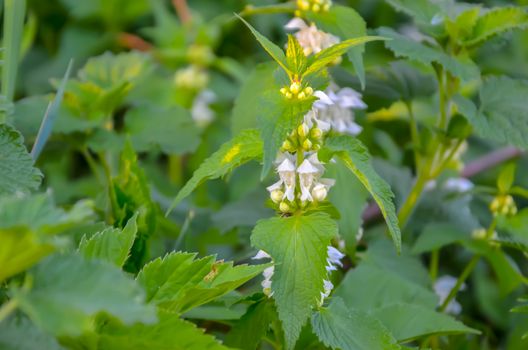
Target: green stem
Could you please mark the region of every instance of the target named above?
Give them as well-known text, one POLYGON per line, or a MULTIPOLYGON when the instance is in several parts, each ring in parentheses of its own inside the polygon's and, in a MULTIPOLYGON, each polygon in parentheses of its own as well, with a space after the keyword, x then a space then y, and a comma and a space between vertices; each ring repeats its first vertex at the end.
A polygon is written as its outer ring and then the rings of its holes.
POLYGON ((428 180, 428 176, 423 173, 419 174, 411 190, 404 203, 401 207, 398 214, 398 218, 401 228, 403 229, 407 223, 408 220, 413 211, 428 180))
POLYGON ((439 259, 439 249, 436 249, 431 252, 430 269, 430 276, 432 281, 436 280, 438 275, 439 259))
POLYGON ((445 129, 448 120, 446 107, 447 103, 447 99, 446 86, 444 70, 441 67, 438 71, 437 75, 439 86, 439 100, 440 118, 438 124, 438 128, 442 130, 445 129))
POLYGON ((440 312, 444 312, 448 305, 453 300, 463 284, 469 276, 473 270, 480 259, 481 255, 479 254, 475 254, 466 266, 457 280, 455 286, 451 290, 449 294, 442 304, 439 309, 440 312))
POLYGON ((11 299, 3 305, 0 309, 0 322, 1 322, 5 319, 18 307, 18 303, 17 299, 11 299))
POLYGON ((416 168, 419 173, 421 165, 420 152, 421 147, 420 142, 419 133, 411 102, 405 102, 408 111, 410 123, 411 134, 411 138, 413 143, 413 147, 415 163, 416 168))
POLYGON ((81 153, 85 159, 90 169, 100 184, 104 184, 105 182, 102 177, 98 168, 97 162, 95 160, 91 154, 86 147, 87 146, 83 146, 80 150, 81 153))
POLYGON ((179 155, 169 155, 169 178, 171 182, 177 185, 181 185, 183 180, 183 176, 182 157, 179 155))
POLYGON ((112 179, 112 172, 110 166, 107 161, 106 157, 104 153, 100 153, 98 154, 100 162, 103 167, 106 178, 110 200, 111 208, 111 213, 109 213, 108 219, 110 224, 113 224, 114 218, 115 220, 114 214, 118 213, 119 208, 116 194, 112 179))
POLYGON ((272 14, 287 13, 291 13, 295 12, 296 7, 289 3, 284 4, 265 6, 256 7, 249 5, 246 6, 243 11, 240 12, 240 16, 245 17, 260 14, 272 14))

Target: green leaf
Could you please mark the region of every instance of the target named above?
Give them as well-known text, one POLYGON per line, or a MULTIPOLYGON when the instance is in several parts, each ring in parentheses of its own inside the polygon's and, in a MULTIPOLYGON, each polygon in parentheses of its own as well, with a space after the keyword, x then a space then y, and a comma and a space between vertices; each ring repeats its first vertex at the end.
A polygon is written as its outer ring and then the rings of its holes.
POLYGON ((412 254, 420 254, 444 247, 444 246, 470 238, 465 232, 456 226, 450 223, 431 223, 425 227, 418 237, 412 249, 412 254))
POLYGON ((50 193, 41 193, 37 194, 20 196, 16 195, 10 196, 5 196, 0 198, 0 228, 27 227, 36 232, 48 235, 57 234, 87 221, 93 215, 92 204, 91 200, 85 200, 75 203, 68 212, 56 206, 50 193))
POLYGON ((455 100, 461 112, 470 122, 480 136, 505 144, 509 144, 526 149, 528 148, 528 136, 524 129, 528 120, 528 109, 526 105, 526 97, 528 93, 528 82, 502 76, 487 78, 482 85, 480 91, 480 106, 478 110, 470 100, 455 96, 455 100))
POLYGON ((158 148, 167 154, 181 154, 194 151, 200 142, 200 131, 193 120, 189 112, 183 108, 178 106, 173 106, 169 108, 148 105, 144 105, 132 109, 128 111, 125 117, 125 126, 127 131, 130 135, 135 149, 139 152, 158 148))
POLYGON ((261 45, 267 52, 284 70, 289 76, 293 73, 288 65, 288 61, 283 51, 276 45, 264 36, 261 34, 246 21, 241 17, 235 13, 235 16, 239 18, 250 30, 257 40, 261 45))
POLYGON ((237 321, 228 334, 226 340, 226 345, 233 347, 246 350, 255 350, 260 341, 267 333, 271 322, 276 319, 275 312, 272 302, 265 299, 250 306, 242 317, 237 321))
POLYGON ((523 209, 514 216, 510 217, 500 216, 497 217, 497 227, 500 231, 497 240, 503 244, 520 250, 528 253, 528 209, 523 209))
MULTIPOLYGON (((362 37, 367 34, 366 22, 353 8, 334 4, 329 11, 316 13, 307 13, 309 19, 316 22, 319 27, 326 31, 343 39, 348 39, 362 37)), ((348 57, 353 64, 357 75, 363 88, 365 85, 365 71, 363 61, 364 45, 360 45, 348 50, 348 57)))
POLYGON ((294 75, 301 76, 307 68, 307 59, 304 53, 303 49, 296 38, 292 35, 288 35, 288 41, 286 53, 286 57, 288 65, 294 75))
POLYGON ((140 272, 137 279, 147 292, 147 301, 155 304, 162 308, 173 312, 182 313, 190 309, 211 301, 237 288, 263 271, 267 265, 243 265, 233 266, 232 262, 225 263, 221 261, 214 262, 214 257, 210 256, 195 260, 196 254, 179 252, 169 254, 162 258, 158 258, 146 265, 140 272))
POLYGON ((245 129, 253 128, 257 128, 257 116, 260 111, 262 95, 271 93, 272 91, 281 88, 275 83, 274 73, 276 66, 271 62, 267 62, 256 66, 252 72, 247 78, 243 84, 238 95, 235 100, 233 112, 231 119, 231 126, 232 134, 236 135, 245 129))
POLYGON ((466 80, 478 79, 480 75, 479 69, 471 60, 450 56, 436 48, 429 47, 421 43, 412 40, 400 34, 389 28, 380 28, 378 31, 380 35, 392 39, 385 42, 385 46, 393 52, 398 57, 403 57, 428 65, 436 63, 441 65, 454 76, 466 80))
POLYGON ((496 8, 493 8, 485 13, 476 20, 476 22, 472 28, 472 33, 463 40, 463 45, 468 46, 473 46, 478 45, 491 38, 504 32, 516 29, 524 29, 528 28, 528 14, 525 9, 518 7, 500 7, 496 8))
POLYGON ((387 39, 382 37, 376 36, 364 36, 359 38, 349 39, 341 42, 323 50, 316 54, 309 60, 309 64, 304 74, 306 76, 317 73, 326 68, 330 64, 340 57, 345 53, 351 48, 368 42, 381 40, 385 40, 387 39))
POLYGON ((262 143, 258 131, 254 130, 247 130, 242 132, 230 141, 226 143, 217 151, 203 162, 200 166, 194 173, 192 177, 180 191, 172 203, 166 214, 167 215, 177 206, 179 202, 189 195, 200 184, 207 180, 222 177, 235 168, 251 160, 260 158, 262 154, 262 143))
POLYGON ((175 350, 227 350, 228 348, 224 346, 212 336, 204 333, 202 329, 196 327, 193 323, 183 320, 176 314, 160 311, 158 314, 159 322, 151 325, 140 324, 136 324, 129 326, 125 326, 113 320, 109 322, 105 322, 99 331, 98 350, 139 350, 152 349, 175 350))
POLYGON ((510 190, 513 184, 515 179, 516 165, 515 163, 510 163, 503 167, 501 171, 497 180, 497 186, 500 192, 503 193, 508 193, 510 190))
POLYGON ((110 262, 117 266, 122 267, 127 259, 137 233, 137 214, 135 214, 128 222, 124 229, 122 230, 115 228, 108 228, 103 231, 97 233, 89 238, 83 236, 79 245, 79 251, 87 258, 95 258, 110 262))
POLYGON ((27 318, 21 317, 12 317, 8 319, 0 322, 0 349, 5 350, 32 350, 36 349, 43 350, 60 350, 64 349, 57 342, 53 337, 43 332, 33 325, 27 318))
POLYGON ((21 134, 12 127, 6 124, 0 124, 0 194, 13 193, 18 191, 25 192, 37 189, 41 183, 42 175, 40 171, 33 167, 33 160, 27 151, 21 134))
POLYGON ((441 8, 436 4, 432 1, 426 0, 386 0, 386 2, 392 6, 396 10, 404 13, 412 17, 418 22, 422 24, 430 25, 432 20, 436 15, 441 13, 441 8))
POLYGON ((272 96, 267 96, 262 104, 264 108, 260 112, 258 116, 258 122, 264 144, 263 150, 264 154, 263 160, 264 162, 261 174, 261 179, 265 178, 271 169, 272 165, 276 158, 280 148, 289 133, 300 125, 305 114, 310 110, 315 99, 313 98, 308 98, 304 100, 286 100, 278 91, 274 91, 272 96))
POLYGON ((23 271, 32 266, 44 257, 52 252, 54 248, 52 244, 41 241, 37 235, 32 231, 26 228, 20 227, 13 227, 15 228, 0 229, 0 259, 0 282, 23 271))
POLYGON ((323 289, 323 280, 327 278, 326 264, 327 254, 327 247, 332 239, 337 235, 337 224, 325 213, 318 212, 313 214, 304 216, 297 215, 290 217, 277 217, 259 221, 252 232, 251 241, 253 246, 266 252, 272 257, 275 264, 272 285, 273 297, 276 301, 279 316, 285 332, 287 349, 293 348, 304 324, 310 316, 312 309, 319 303, 323 289))
POLYGON ((401 235, 393 201, 394 196, 389 186, 373 169, 368 151, 360 141, 352 137, 344 136, 336 136, 327 138, 322 152, 320 152, 326 160, 329 160, 333 154, 337 154, 351 171, 362 183, 372 196, 380 208, 383 215, 386 221, 397 251, 401 251, 401 235))
POLYGON ((76 335, 93 328, 93 316, 103 311, 114 315, 128 324, 139 322, 150 323, 156 321, 155 313, 152 307, 143 305, 143 291, 135 282, 115 267, 98 260, 86 260, 76 255, 54 255, 42 262, 31 272, 32 286, 31 290, 19 289, 13 290, 13 295, 19 306, 32 320, 38 327, 57 335, 76 335))
POLYGON ((462 323, 445 314, 440 313, 420 305, 412 304, 395 303, 372 311, 370 314, 380 320, 391 332, 398 341, 403 342, 408 342, 421 337, 432 335, 463 334, 480 334, 480 331, 467 327, 462 323))
POLYGON ((438 302, 438 298, 433 292, 421 285, 389 270, 386 270, 372 264, 360 264, 357 268, 348 272, 342 282, 334 293, 334 297, 339 296, 343 299, 349 308, 367 311, 396 303, 406 303, 425 306, 431 310, 435 308, 438 302), (357 287, 362 285, 362 289, 357 287))
POLYGON ((334 298, 329 306, 320 310, 312 316, 312 327, 313 331, 324 344, 332 349, 353 350, 369 350, 374 349, 395 350, 400 348, 393 336, 379 321, 362 311, 348 309, 341 298, 334 298))

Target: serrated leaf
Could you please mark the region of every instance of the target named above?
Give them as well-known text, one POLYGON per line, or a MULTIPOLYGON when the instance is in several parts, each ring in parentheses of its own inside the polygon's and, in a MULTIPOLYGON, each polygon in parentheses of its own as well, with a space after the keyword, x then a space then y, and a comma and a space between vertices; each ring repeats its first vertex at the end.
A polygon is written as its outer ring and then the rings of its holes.
POLYGON ((232 262, 225 263, 221 261, 217 261, 211 256, 195 260, 196 254, 179 252, 169 254, 162 258, 157 259, 147 264, 140 272, 137 279, 147 292, 147 301, 172 312, 182 313, 190 309, 213 300, 235 289, 263 271, 267 265, 243 265, 233 266, 232 262))
POLYGON ((467 327, 462 323, 445 314, 440 313, 420 305, 397 303, 373 310, 370 314, 382 322, 391 332, 398 341, 403 342, 408 342, 421 337, 432 335, 461 334, 480 334, 480 331, 467 327))
POLYGON ((348 272, 342 282, 334 293, 334 297, 338 296, 342 298, 349 308, 361 310, 368 312, 373 309, 389 305, 393 303, 407 303, 417 305, 422 305, 431 309, 435 308, 439 299, 434 293, 423 286, 391 271, 385 270, 372 264, 360 264, 357 268, 348 272), (358 286, 363 286, 363 288, 358 288, 358 286))
POLYGON ((323 281, 327 275, 326 269, 327 247, 331 239, 337 235, 337 224, 325 213, 318 212, 313 214, 303 216, 297 215, 290 217, 277 217, 259 221, 252 232, 251 243, 254 247, 265 251, 272 257, 275 264, 271 287, 285 334, 287 348, 292 350, 303 326, 310 316, 313 307, 317 305, 321 297, 320 293, 323 291, 323 281))
POLYGON ((98 260, 86 260, 77 255, 53 255, 42 262, 31 272, 32 286, 31 290, 19 289, 13 290, 14 299, 18 302, 20 309, 24 311, 37 326, 56 335, 77 335, 84 331, 92 329, 94 316, 101 312, 106 312, 119 318, 127 324, 138 322, 152 323, 156 320, 154 307, 143 305, 143 292, 137 284, 117 268, 98 260))
POLYGON ((289 66, 285 55, 283 51, 276 45, 260 33, 246 21, 241 17, 239 15, 235 14, 250 30, 257 40, 261 45, 267 52, 284 70, 289 76, 293 73, 292 72, 289 66))
POLYGON ((499 8, 493 8, 485 13, 476 20, 476 22, 472 28, 471 34, 465 38, 462 45, 469 46, 473 46, 478 45, 496 35, 498 35, 504 32, 517 29, 524 29, 528 28, 528 14, 525 9, 518 7, 501 7, 499 8))
POLYGON ((309 60, 309 64, 304 74, 306 76, 317 73, 325 68, 339 57, 346 53, 349 49, 368 42, 381 40, 385 40, 387 39, 379 36, 364 36, 359 38, 349 39, 341 42, 323 50, 316 54, 309 60))
POLYGON ((157 106, 146 105, 139 106, 128 111, 125 117, 125 126, 127 131, 130 135, 135 149, 139 152, 158 148, 166 154, 181 154, 194 151, 200 142, 200 131, 193 120, 191 116, 190 112, 179 106, 173 106, 169 108, 165 108, 157 106))
POLYGON ((386 221, 397 251, 401 251, 401 234, 393 200, 394 196, 389 186, 373 169, 368 151, 360 141, 352 137, 351 136, 336 136, 327 138, 323 149, 321 153, 327 161, 330 159, 332 154, 337 154, 354 175, 358 178, 373 197, 380 209, 386 221))
POLYGON ((21 272, 32 266, 47 255, 51 253, 54 249, 52 244, 41 241, 36 233, 27 228, 21 227, 14 227, 12 228, 4 228, 0 229, 0 267, 0 282, 21 272))
POLYGON ((389 331, 376 319, 365 312, 351 309, 346 306, 341 298, 334 298, 329 306, 321 309, 312 316, 312 327, 313 331, 323 343, 333 349, 352 350, 369 350, 373 349, 396 350, 401 348, 389 331))
POLYGON ((64 348, 59 345, 55 338, 43 332, 36 327, 25 317, 12 317, 8 319, 0 322, 0 349, 5 350, 32 350, 36 349, 43 350, 63 350, 64 348))
POLYGON ((480 106, 477 111, 475 106, 471 101, 458 97, 455 100, 461 110, 460 111, 470 122, 480 136, 506 144, 510 144, 524 149, 528 149, 528 136, 525 131, 528 124, 528 109, 526 103, 526 97, 528 93, 528 82, 521 80, 517 80, 503 76, 501 77, 491 77, 485 80, 480 89, 480 106))
MULTIPOLYGON (((316 13, 307 13, 308 19, 315 21, 319 27, 326 31, 343 39, 348 39, 362 37, 367 34, 366 22, 353 8, 334 4, 329 11, 316 13)), ((365 71, 363 61, 364 44, 348 50, 348 57, 353 64, 357 75, 363 88, 365 85, 365 71)))
POLYGON ((230 141, 226 143, 217 151, 204 161, 194 173, 192 177, 180 191, 167 211, 167 215, 177 206, 179 202, 189 195, 197 186, 207 180, 222 177, 235 168, 253 159, 257 159, 261 157, 263 148, 259 133, 255 130, 247 130, 242 132, 230 141))
POLYGON ((385 46, 393 52, 398 57, 403 57, 428 65, 435 63, 442 65, 444 69, 451 73, 453 76, 461 78, 463 80, 470 80, 480 78, 479 68, 470 59, 463 59, 448 55, 444 52, 412 40, 400 34, 389 28, 380 28, 378 31, 380 35, 392 39, 385 42, 385 46))
POLYGON ((426 0, 386 0, 393 8, 410 16, 418 22, 422 24, 430 25, 432 20, 436 15, 441 13, 441 8, 436 4, 432 1, 426 0))
POLYGON ((497 227, 500 231, 497 240, 503 244, 507 245, 525 252, 528 252, 528 209, 523 209, 514 216, 511 217, 497 216, 497 227))
POLYGON ((12 127, 6 124, 0 124, 0 194, 7 194, 19 191, 26 192, 37 189, 41 183, 42 173, 37 169, 33 167, 33 160, 25 147, 22 135, 12 127))
POLYGON ((5 196, 0 199, 0 228, 27 227, 41 234, 51 235, 60 233, 74 226, 85 222, 93 215, 93 211, 91 207, 91 201, 86 200, 75 203, 68 212, 56 206, 50 193, 37 194, 20 196, 16 195, 10 196, 5 196))
POLYGON ((307 65, 307 59, 304 53, 303 49, 296 38, 292 35, 288 35, 288 42, 286 52, 286 59, 289 67, 294 75, 301 76, 306 69, 307 65))
POLYGON ((139 350, 152 349, 175 350, 227 350, 228 348, 224 346, 211 335, 205 334, 203 330, 197 327, 193 323, 183 320, 176 314, 160 311, 158 314, 159 321, 151 325, 137 324, 130 326, 124 326, 118 322, 114 321, 107 322, 99 329, 98 345, 97 350, 139 350))
POLYGON ((135 214, 128 222, 124 229, 122 230, 115 228, 108 228, 103 231, 97 233, 89 238, 83 236, 79 245, 79 251, 87 258, 95 258, 110 262, 117 266, 122 267, 128 257, 136 236, 137 230, 137 214, 135 214))

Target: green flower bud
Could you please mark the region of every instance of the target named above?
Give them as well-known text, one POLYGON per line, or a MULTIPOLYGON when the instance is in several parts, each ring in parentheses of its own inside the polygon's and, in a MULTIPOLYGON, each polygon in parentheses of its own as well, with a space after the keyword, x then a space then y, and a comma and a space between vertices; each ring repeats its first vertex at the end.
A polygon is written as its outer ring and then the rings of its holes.
POLYGON ((288 213, 292 210, 286 201, 281 201, 279 205, 279 210, 283 213, 288 213))
POLYGON ((323 133, 321 129, 317 127, 313 127, 310 132, 310 136, 315 139, 320 139, 322 137, 323 133))
POLYGON ((306 139, 303 143, 303 148, 305 151, 309 151, 311 150, 313 145, 311 141, 308 139, 306 139))

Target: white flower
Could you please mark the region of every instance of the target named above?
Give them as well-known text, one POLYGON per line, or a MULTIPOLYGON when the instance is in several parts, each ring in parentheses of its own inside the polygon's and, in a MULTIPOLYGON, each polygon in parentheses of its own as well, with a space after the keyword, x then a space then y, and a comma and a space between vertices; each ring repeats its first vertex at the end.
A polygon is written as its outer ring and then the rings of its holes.
POLYGON ((332 246, 328 246, 327 249, 327 255, 328 253, 326 270, 330 272, 331 271, 337 270, 337 269, 336 265, 340 267, 344 266, 343 265, 341 261, 345 255, 338 250, 332 246))
POLYGON ((271 280, 274 273, 274 265, 270 267, 266 268, 263 272, 264 279, 261 284, 264 294, 265 294, 269 297, 273 296, 273 292, 271 289, 272 282, 271 280))
POLYGON ((257 260, 262 259, 271 259, 271 256, 269 254, 262 250, 259 250, 255 256, 251 259, 257 260))
POLYGON ((210 104, 214 102, 216 99, 215 93, 209 90, 205 90, 196 96, 193 102, 193 105, 191 109, 191 114, 193 119, 197 125, 201 126, 205 126, 209 124, 214 118, 214 111, 210 108, 210 104))
POLYGON ((335 184, 335 179, 321 178, 314 186, 312 190, 312 196, 315 200, 319 201, 323 201, 326 197, 330 188, 335 184))
POLYGON ((366 109, 367 105, 361 99, 362 95, 358 92, 350 88, 343 88, 336 92, 337 87, 334 85, 328 89, 324 95, 327 98, 322 98, 320 97, 318 101, 314 102, 314 108, 316 112, 312 118, 318 123, 325 123, 331 126, 332 129, 338 132, 354 135, 359 134, 362 130, 361 126, 360 126, 354 122, 354 109, 366 109))
POLYGON ((285 158, 280 164, 277 169, 280 177, 280 182, 284 184, 285 190, 283 198, 287 198, 289 201, 293 201, 295 198, 296 174, 295 169, 296 171, 295 165, 289 158, 285 158))
POLYGON ((465 178, 449 178, 444 184, 443 188, 449 191, 464 193, 462 192, 467 192, 473 189, 474 185, 471 181, 465 178))
MULTIPOLYGON (((451 276, 447 275, 441 277, 436 280, 433 287, 435 292, 439 297, 439 301, 438 305, 442 305, 447 298, 450 292, 454 287, 456 285, 457 279, 451 276)), ((460 314, 461 310, 461 305, 453 298, 447 306, 445 311, 454 315, 460 314)), ((465 284, 463 284, 459 290, 465 290, 465 284)))
POLYGON ((334 286, 333 285, 330 281, 325 279, 323 282, 324 291, 320 293, 321 295, 320 305, 322 305, 325 299, 328 298, 334 286))
POLYGON ((302 19, 295 17, 286 24, 285 29, 296 30, 295 36, 303 49, 305 55, 315 54, 323 50, 340 42, 339 38, 331 34, 319 30, 313 23, 308 26, 302 19))
POLYGON ((320 171, 317 167, 316 167, 306 158, 296 171, 299 175, 299 181, 301 189, 301 198, 300 196, 301 201, 307 201, 305 200, 314 201, 310 192, 315 180, 320 171))

